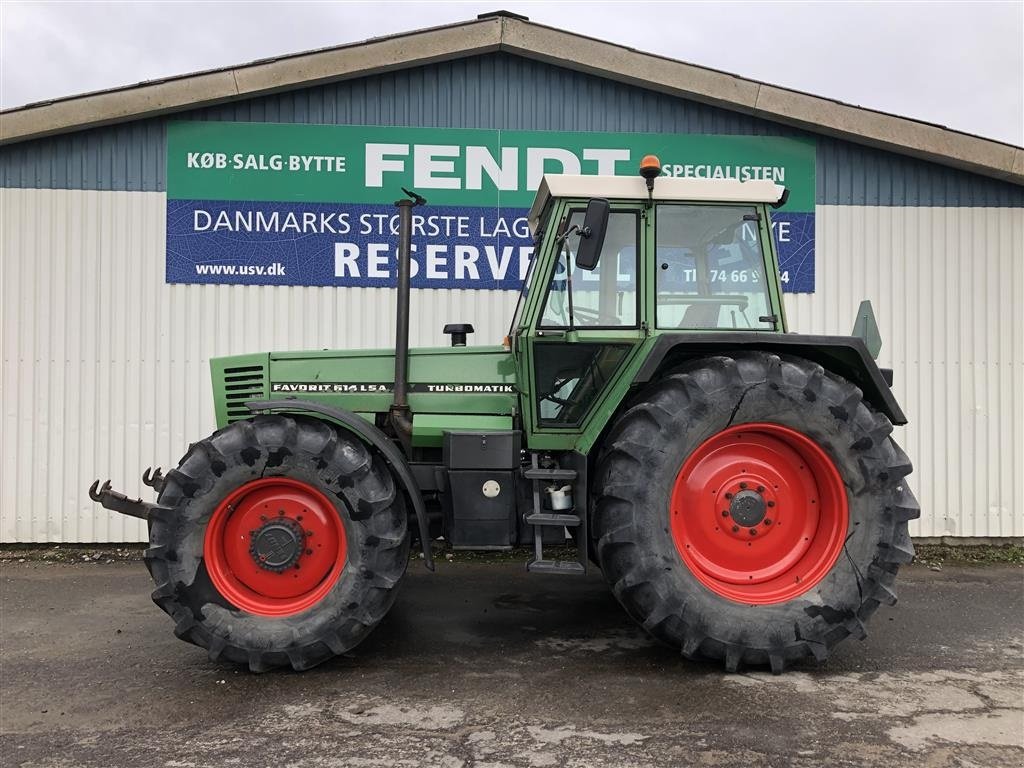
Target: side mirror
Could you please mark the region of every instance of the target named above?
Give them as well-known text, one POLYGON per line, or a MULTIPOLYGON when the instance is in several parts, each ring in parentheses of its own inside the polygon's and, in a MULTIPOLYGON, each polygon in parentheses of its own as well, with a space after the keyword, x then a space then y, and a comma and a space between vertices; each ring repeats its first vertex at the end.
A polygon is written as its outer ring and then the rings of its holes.
POLYGON ((583 226, 580 232, 580 239, 575 260, 575 264, 578 268, 590 271, 596 268, 603 245, 610 213, 610 205, 606 199, 596 198, 590 200, 587 207, 583 226))

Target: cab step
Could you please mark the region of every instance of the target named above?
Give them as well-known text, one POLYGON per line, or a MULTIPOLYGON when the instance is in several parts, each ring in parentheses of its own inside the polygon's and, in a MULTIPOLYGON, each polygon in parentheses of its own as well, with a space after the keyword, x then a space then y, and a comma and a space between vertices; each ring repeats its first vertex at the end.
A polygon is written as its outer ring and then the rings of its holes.
POLYGON ((573 469, 531 467, 522 470, 523 476, 529 480, 536 480, 541 481, 546 480, 553 481, 557 480, 566 481, 571 481, 576 479, 578 473, 573 469))
POLYGON ((527 570, 532 573, 545 573, 563 575, 582 575, 586 573, 586 567, 580 562, 556 560, 532 560, 527 565, 527 570))
POLYGON ((550 526, 575 527, 581 525, 581 520, 579 516, 575 514, 563 514, 542 512, 528 515, 525 519, 528 524, 537 526, 541 525, 550 526))
POLYGON ((588 536, 585 504, 581 506, 580 500, 585 498, 586 478, 580 479, 577 470, 558 467, 539 467, 538 455, 533 453, 530 467, 523 468, 522 474, 532 485, 532 511, 525 516, 525 522, 534 528, 534 557, 527 565, 527 572, 566 575, 584 575, 587 570, 588 550, 587 546, 588 536), (561 533, 564 544, 565 528, 573 529, 577 544, 577 561, 548 559, 544 557, 543 547, 544 531, 552 528, 561 533), (572 483, 572 497, 577 503, 567 509, 547 510, 541 500, 546 486, 563 484, 572 483))

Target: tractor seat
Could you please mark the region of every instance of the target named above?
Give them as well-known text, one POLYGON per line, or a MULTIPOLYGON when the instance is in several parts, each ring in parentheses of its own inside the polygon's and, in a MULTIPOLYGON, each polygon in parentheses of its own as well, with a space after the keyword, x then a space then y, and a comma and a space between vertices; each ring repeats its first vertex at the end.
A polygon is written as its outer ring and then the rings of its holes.
POLYGON ((721 308, 724 302, 707 302, 703 303, 692 304, 687 308, 679 325, 680 328, 700 329, 717 327, 721 308))

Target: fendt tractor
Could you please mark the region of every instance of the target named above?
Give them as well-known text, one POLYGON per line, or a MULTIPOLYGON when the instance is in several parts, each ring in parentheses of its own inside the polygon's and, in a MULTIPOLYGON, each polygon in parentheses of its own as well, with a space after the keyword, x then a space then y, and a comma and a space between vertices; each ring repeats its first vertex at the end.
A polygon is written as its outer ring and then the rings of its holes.
POLYGON ((732 672, 742 665, 767 665, 776 673, 808 656, 822 661, 843 638, 865 636, 864 623, 881 603, 894 604, 896 571, 914 557, 907 521, 920 515, 906 480, 912 465, 890 434, 906 420, 891 391, 892 373, 875 365, 879 336, 868 304, 850 338, 789 333, 769 212, 786 201, 787 191, 773 182, 661 178, 658 158, 647 156, 636 176, 545 176, 528 216, 535 252, 504 345, 467 346, 471 324, 447 324, 451 347, 408 349, 412 210, 427 201, 408 189, 396 203, 399 220, 396 349, 266 352, 211 360, 218 431, 190 446, 175 470, 146 470, 142 479, 159 494, 155 504, 129 498, 96 481, 89 494, 106 508, 147 520, 150 544, 143 557, 156 586, 152 600, 174 619, 176 636, 208 650, 209 658, 245 664, 254 672, 287 665, 301 671, 351 650, 366 638, 391 607, 415 546, 427 569, 434 569, 432 542, 442 537, 453 550, 532 549, 531 574, 577 575, 595 563, 628 614, 650 634, 692 658, 719 660, 732 672))

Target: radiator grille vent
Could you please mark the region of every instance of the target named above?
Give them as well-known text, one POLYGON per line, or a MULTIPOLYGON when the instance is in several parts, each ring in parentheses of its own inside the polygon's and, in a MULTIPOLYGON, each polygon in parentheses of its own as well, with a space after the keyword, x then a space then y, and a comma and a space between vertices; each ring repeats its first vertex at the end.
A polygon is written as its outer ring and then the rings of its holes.
POLYGON ((227 419, 229 423, 249 418, 252 414, 245 406, 246 401, 266 399, 265 384, 265 367, 260 365, 245 366, 224 369, 224 385, 227 419))

